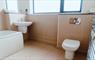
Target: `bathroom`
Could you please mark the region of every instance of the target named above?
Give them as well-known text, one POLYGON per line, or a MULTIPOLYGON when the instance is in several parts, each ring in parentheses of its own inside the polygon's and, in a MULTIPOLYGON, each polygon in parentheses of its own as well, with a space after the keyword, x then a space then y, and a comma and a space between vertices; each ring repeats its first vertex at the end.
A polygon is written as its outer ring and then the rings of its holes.
MULTIPOLYGON (((48 11, 44 13, 44 10, 40 11, 42 13, 34 13, 38 11, 36 10, 37 6, 36 5, 32 5, 35 4, 32 2, 38 3, 42 1, 38 0, 12 0, 14 1, 6 0, 0 0, 0 31, 13 31, 20 32, 22 29, 21 34, 23 34, 23 44, 22 48, 18 51, 7 56, 3 57, 4 58, 0 60, 65 60, 65 51, 63 47, 62 49, 62 44, 65 39, 79 40, 78 41, 80 42, 80 46, 79 47, 75 53, 75 56, 72 58, 75 60, 94 60, 93 57, 91 58, 88 57, 89 54, 88 53, 89 48, 88 48, 90 43, 91 37, 92 21, 94 19, 95 5, 95 1, 93 0, 79 0, 77 1, 81 1, 81 7, 79 12, 66 12, 59 13, 61 12, 55 12, 49 11, 49 8, 45 11, 48 11), (17 25, 15 24, 18 22, 25 22, 23 21, 28 22, 32 22, 28 27, 24 28, 25 30, 22 28, 19 30, 17 25), (71 20, 75 20, 72 18, 77 18, 79 19, 79 23, 77 24, 72 22, 71 20)), ((52 4, 54 2, 60 6, 61 5, 57 3, 59 2, 60 4, 60 0, 55 1, 47 2, 51 7, 55 7, 53 9, 56 7, 49 4, 52 4)), ((44 9, 46 9, 46 6, 48 5, 45 5, 40 8, 44 7, 44 9)), ((61 8, 56 5, 59 8, 56 8, 57 9, 52 11, 55 11, 61 8)), ((0 34, 0 38, 2 35, 3 34, 0 34)), ((94 55, 95 55, 95 54, 91 54, 94 55)), ((5 42, 4 44, 6 44, 5 42)), ((14 44, 13 42, 12 44, 14 44)), ((16 48, 15 50, 17 50, 16 48)))

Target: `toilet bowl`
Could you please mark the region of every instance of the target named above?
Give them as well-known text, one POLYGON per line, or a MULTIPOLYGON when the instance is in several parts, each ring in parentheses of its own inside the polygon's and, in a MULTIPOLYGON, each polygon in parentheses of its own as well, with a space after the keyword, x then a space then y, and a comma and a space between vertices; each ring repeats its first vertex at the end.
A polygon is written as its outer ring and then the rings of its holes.
POLYGON ((65 59, 69 60, 73 60, 74 56, 74 52, 77 51, 80 45, 80 41, 76 40, 69 39, 65 39, 62 44, 62 47, 65 51, 65 59))

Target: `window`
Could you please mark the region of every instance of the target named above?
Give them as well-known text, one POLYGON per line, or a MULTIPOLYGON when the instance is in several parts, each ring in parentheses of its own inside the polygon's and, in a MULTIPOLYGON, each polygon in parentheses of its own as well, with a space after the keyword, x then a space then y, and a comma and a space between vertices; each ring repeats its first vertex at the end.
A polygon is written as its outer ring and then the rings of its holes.
POLYGON ((64 10, 62 11, 80 11, 81 5, 81 0, 64 0, 64 8, 63 6, 64 10))
POLYGON ((8 12, 18 12, 18 6, 17 8, 18 4, 17 6, 17 0, 6 0, 6 1, 8 12))
POLYGON ((35 13, 46 12, 59 12, 60 10, 60 0, 34 0, 34 11, 35 13))
POLYGON ((81 7, 82 3, 81 5, 82 1, 83 0, 30 0, 30 13, 32 11, 34 13, 42 13, 55 12, 62 12, 60 13, 65 12, 80 12, 81 11, 81 7))
POLYGON ((33 7, 34 3, 33 5, 33 0, 29 0, 29 5, 30 3, 29 7, 30 5, 30 14, 33 14, 34 8, 33 9, 34 5, 33 7))

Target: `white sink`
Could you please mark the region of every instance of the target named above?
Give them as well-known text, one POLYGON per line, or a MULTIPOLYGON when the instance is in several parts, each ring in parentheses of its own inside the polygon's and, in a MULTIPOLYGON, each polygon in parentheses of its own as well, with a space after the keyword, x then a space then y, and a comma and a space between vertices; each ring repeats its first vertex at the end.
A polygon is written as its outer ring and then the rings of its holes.
POLYGON ((23 32, 21 33, 26 33, 27 31, 27 27, 31 25, 33 23, 31 22, 14 22, 14 25, 18 26, 18 31, 23 32))
POLYGON ((29 26, 33 23, 31 22, 15 22, 14 24, 17 26, 29 26))

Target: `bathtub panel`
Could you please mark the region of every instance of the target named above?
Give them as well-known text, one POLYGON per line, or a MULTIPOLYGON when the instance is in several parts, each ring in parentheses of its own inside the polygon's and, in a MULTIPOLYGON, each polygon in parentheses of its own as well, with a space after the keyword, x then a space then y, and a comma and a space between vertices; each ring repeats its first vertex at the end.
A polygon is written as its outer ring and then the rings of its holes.
POLYGON ((1 38, 0 41, 0 59, 2 59, 20 50, 24 47, 23 42, 23 37, 21 33, 17 33, 19 34, 16 34, 6 38, 1 38))

